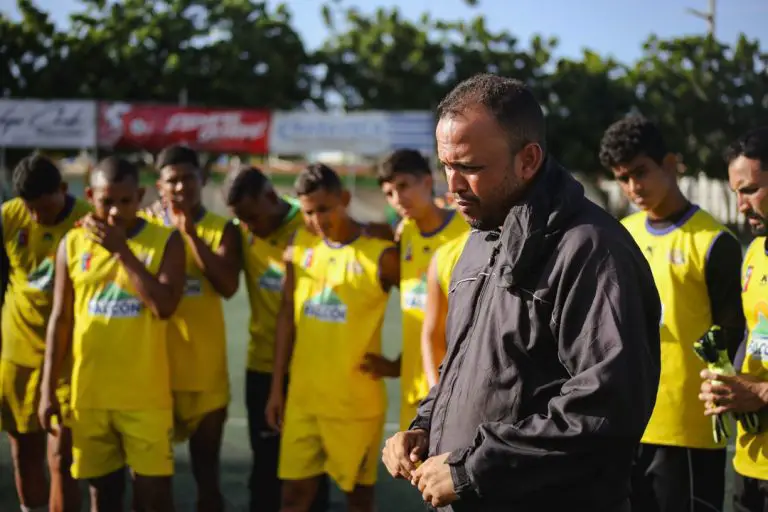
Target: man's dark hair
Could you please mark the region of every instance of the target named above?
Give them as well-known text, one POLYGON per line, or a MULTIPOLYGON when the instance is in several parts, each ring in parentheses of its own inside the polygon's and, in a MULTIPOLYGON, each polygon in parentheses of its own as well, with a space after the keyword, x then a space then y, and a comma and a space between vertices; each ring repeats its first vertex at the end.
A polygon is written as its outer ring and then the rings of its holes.
POLYGON ((254 166, 245 166, 238 169, 230 183, 226 200, 228 206, 233 206, 238 203, 246 196, 257 197, 263 190, 268 180, 261 170, 254 166))
POLYGON ((620 165, 628 163, 640 155, 645 155, 660 166, 668 152, 663 136, 657 125, 645 117, 638 115, 630 115, 614 123, 607 129, 602 138, 599 153, 599 160, 606 169, 611 169, 620 165))
POLYGON ((171 165, 189 165, 199 169, 200 168, 199 159, 197 152, 187 146, 181 145, 173 145, 163 149, 158 155, 156 168, 159 170, 171 165))
POLYGON ((763 171, 768 171, 768 126, 762 126, 750 130, 744 134, 726 148, 723 155, 727 164, 729 164, 738 157, 743 156, 749 159, 760 161, 760 169, 763 171))
POLYGON ((122 183, 127 179, 133 180, 138 185, 140 178, 139 169, 137 165, 123 158, 115 156, 110 156, 100 161, 96 166, 91 174, 91 183, 95 176, 101 176, 110 184, 122 183))
POLYGON ((510 136, 510 147, 515 151, 528 143, 536 142, 546 153, 546 124, 541 106, 530 89, 522 81, 491 74, 478 74, 458 84, 440 103, 437 108, 438 119, 457 116, 478 106, 483 107, 490 112, 498 124, 504 128, 510 136))
POLYGON ((298 196, 307 195, 321 189, 333 193, 338 193, 342 191, 343 187, 340 178, 334 170, 327 166, 321 163, 315 163, 307 166, 298 176, 295 182, 295 191, 298 196))
POLYGON ((382 163, 377 171, 377 177, 379 185, 392 181, 397 174, 409 174, 418 177, 431 176, 431 171, 428 160, 418 151, 413 149, 399 149, 390 154, 382 163))
POLYGON ((54 162, 48 158, 40 154, 35 153, 22 159, 13 171, 12 183, 14 193, 22 199, 26 201, 33 201, 43 196, 55 193, 61 190, 62 178, 61 172, 54 162))

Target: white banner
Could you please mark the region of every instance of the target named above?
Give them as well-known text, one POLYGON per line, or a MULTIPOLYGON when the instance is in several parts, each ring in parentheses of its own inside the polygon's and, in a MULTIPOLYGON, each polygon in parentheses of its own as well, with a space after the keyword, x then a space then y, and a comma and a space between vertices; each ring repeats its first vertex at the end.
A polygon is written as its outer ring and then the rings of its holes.
POLYGON ((383 154, 390 150, 390 126, 387 114, 379 112, 353 112, 338 115, 319 113, 283 112, 274 112, 269 137, 269 152, 274 154, 291 155, 327 151, 341 151, 374 156, 383 154))
POLYGON ((73 149, 91 147, 95 147, 97 130, 96 113, 96 101, 59 100, 26 100, 0 99, 0 147, 31 148, 50 148, 73 149))

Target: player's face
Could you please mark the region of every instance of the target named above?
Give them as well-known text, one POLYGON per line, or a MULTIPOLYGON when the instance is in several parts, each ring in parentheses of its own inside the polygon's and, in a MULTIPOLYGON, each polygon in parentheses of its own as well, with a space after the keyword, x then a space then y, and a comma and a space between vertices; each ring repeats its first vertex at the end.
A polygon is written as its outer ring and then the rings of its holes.
POLYGON ((338 192, 329 192, 322 188, 309 194, 299 196, 302 211, 304 216, 305 222, 309 224, 311 230, 325 238, 336 241, 340 241, 340 230, 347 215, 346 211, 350 198, 349 193, 345 190, 338 192))
POLYGON ((160 177, 157 182, 157 190, 165 204, 178 209, 186 211, 199 207, 201 203, 201 193, 203 185, 203 174, 201 170, 191 165, 185 164, 179 165, 171 165, 163 167, 160 171, 160 177))
POLYGON ((247 195, 243 196, 239 201, 231 207, 231 213, 243 223, 251 233, 260 238, 265 238, 270 235, 273 229, 273 213, 277 206, 278 200, 277 195, 262 192, 258 197, 247 195))
POLYGON ((432 192, 433 182, 431 176, 417 176, 412 174, 402 173, 396 173, 393 177, 391 181, 383 183, 381 188, 389 204, 400 216, 408 218, 417 218, 432 205, 432 192))
POLYGON ((478 107, 456 116, 443 118, 438 122, 436 133, 438 156, 444 166, 450 191, 455 196, 457 208, 474 228, 484 230, 498 229, 503 223, 511 207, 521 199, 528 184, 535 175, 543 159, 543 154, 539 145, 531 142, 513 148, 508 134, 485 109, 478 107))
POLYGON ((95 216, 111 225, 127 228, 131 226, 135 220, 145 190, 135 181, 129 178, 117 183, 110 183, 98 173, 91 178, 91 186, 86 189, 86 195, 93 207, 95 216))
POLYGON ((732 161, 728 168, 730 186, 737 194, 739 210, 745 217, 753 234, 758 237, 768 235, 768 172, 761 169, 760 161, 741 156, 732 161))
POLYGON ((668 155, 660 165, 650 158, 642 154, 629 162, 615 167, 612 171, 625 196, 639 208, 645 211, 654 211, 663 203, 676 181, 676 163, 673 155, 668 155))
POLYGON ((36 199, 28 201, 23 201, 33 221, 42 225, 55 225, 59 215, 66 204, 66 193, 67 187, 66 183, 62 183, 61 189, 50 194, 46 194, 36 199))

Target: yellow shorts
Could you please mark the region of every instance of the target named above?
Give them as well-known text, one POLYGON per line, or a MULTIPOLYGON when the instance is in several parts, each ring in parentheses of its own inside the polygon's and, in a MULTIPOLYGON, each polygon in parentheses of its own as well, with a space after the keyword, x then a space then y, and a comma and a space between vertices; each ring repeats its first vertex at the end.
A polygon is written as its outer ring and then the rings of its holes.
POLYGON ((229 390, 219 391, 173 391, 174 439, 177 442, 185 441, 194 434, 203 418, 211 412, 226 408, 230 402, 229 390))
POLYGON ((171 410, 141 410, 137 411, 109 410, 85 410, 72 410, 70 418, 70 425, 72 432, 73 455, 72 474, 74 478, 81 479, 95 478, 107 475, 127 466, 141 476, 169 476, 173 474, 174 463, 173 444, 173 414, 171 410))
POLYGON ((331 419, 305 415, 288 407, 286 412, 280 446, 278 477, 283 480, 304 480, 324 474, 328 474, 344 492, 351 492, 356 485, 373 486, 376 481, 381 439, 383 432, 384 418, 356 420, 331 419))
MULTIPOLYGON (((20 365, 7 360, 0 360, 0 430, 10 432, 25 434, 38 432, 42 429, 37 416, 40 400, 40 385, 42 377, 42 368, 32 368, 20 365)), ((60 403, 63 422, 66 426, 66 419, 69 414, 70 390, 68 379, 61 379, 56 393, 60 403)))
POLYGON ((410 404, 403 401, 400 408, 400 430, 405 431, 409 430, 410 425, 415 418, 417 413, 418 405, 420 404, 410 404))

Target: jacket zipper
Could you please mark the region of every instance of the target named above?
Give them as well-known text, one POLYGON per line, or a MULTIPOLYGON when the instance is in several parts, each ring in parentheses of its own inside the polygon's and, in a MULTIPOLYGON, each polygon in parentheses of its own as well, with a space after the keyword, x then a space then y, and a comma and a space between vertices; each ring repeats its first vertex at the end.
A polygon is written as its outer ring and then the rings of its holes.
MULTIPOLYGON (((489 283, 494 273, 494 269, 496 258, 500 250, 500 244, 498 243, 493 249, 488 262, 488 271, 487 275, 481 275, 482 282, 480 290, 474 303, 475 305, 471 322, 463 341, 460 352, 455 358, 462 359, 456 362, 460 366, 467 348, 467 344, 475 330, 480 311, 480 304, 489 283)), ((435 448, 435 454, 440 454, 440 448, 442 444, 444 426, 448 411, 444 411, 440 423, 440 437, 435 448)), ((450 400, 458 377, 454 376, 450 388, 448 397, 446 403, 450 400)), ((447 407, 444 404, 443 408, 447 407)))

